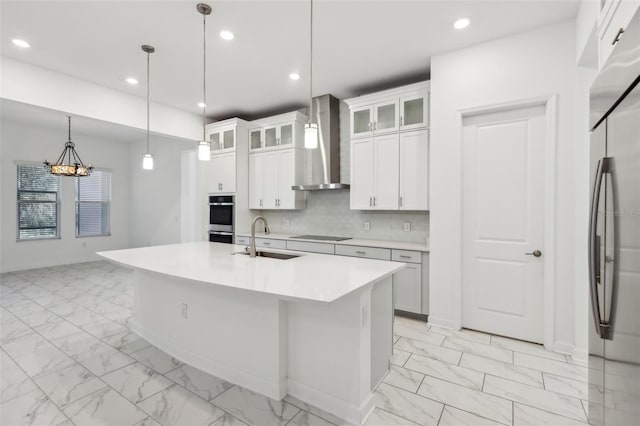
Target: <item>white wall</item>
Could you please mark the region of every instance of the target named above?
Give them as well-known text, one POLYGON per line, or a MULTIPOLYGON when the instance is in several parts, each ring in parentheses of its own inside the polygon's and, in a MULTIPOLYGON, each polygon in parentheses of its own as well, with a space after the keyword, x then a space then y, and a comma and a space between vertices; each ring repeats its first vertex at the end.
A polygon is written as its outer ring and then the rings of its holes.
POLYGON ((146 148, 145 141, 130 143, 126 158, 130 167, 129 197, 129 228, 130 238, 129 242, 131 247, 179 243, 183 226, 181 222, 182 181, 182 153, 186 150, 192 150, 197 145, 152 136, 150 150, 154 157, 154 170, 142 170, 142 158, 146 148))
MULTIPOLYGON (((5 57, 0 57, 1 74, 0 97, 11 100, 59 111, 64 111, 72 115, 79 115, 139 129, 146 129, 146 99, 134 96, 66 75, 5 57)), ((151 103, 150 127, 153 132, 186 139, 197 140, 201 139, 202 125, 200 116, 158 103, 151 103)))
POLYGON ((126 143, 102 139, 98 137, 74 133, 72 136, 79 154, 83 160, 99 168, 112 169, 111 236, 75 238, 75 215, 74 178, 62 177, 62 187, 60 215, 61 239, 16 242, 16 161, 27 161, 41 163, 46 159, 55 160, 62 150, 67 139, 66 129, 53 129, 2 120, 0 135, 0 160, 1 164, 0 201, 0 272, 93 260, 97 260, 96 251, 124 248, 129 246, 129 181, 130 177, 128 156, 129 148, 126 143))
POLYGON ((588 181, 577 180, 575 164, 576 155, 584 156, 588 149, 588 140, 584 132, 577 134, 575 121, 576 93, 588 90, 588 85, 580 88, 576 75, 575 23, 570 21, 433 57, 431 63, 431 158, 438 160, 431 162, 430 197, 431 270, 430 274, 431 310, 430 321, 455 328, 461 326, 461 301, 459 293, 462 279, 461 180, 461 115, 459 110, 556 95, 558 100, 557 119, 556 186, 555 258, 556 272, 554 345, 557 350, 572 351, 577 327, 575 323, 576 265, 575 251, 584 249, 576 246, 576 193, 582 196, 588 189, 588 181))

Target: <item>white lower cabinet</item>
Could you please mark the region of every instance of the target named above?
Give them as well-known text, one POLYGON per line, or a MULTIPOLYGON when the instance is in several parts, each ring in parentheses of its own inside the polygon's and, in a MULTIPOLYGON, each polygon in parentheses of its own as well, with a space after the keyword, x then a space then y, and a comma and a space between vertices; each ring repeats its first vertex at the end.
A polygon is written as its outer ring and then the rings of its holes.
POLYGON ((407 267, 401 271, 393 274, 393 288, 395 303, 395 309, 419 314, 422 313, 422 268, 420 264, 415 264, 407 263, 407 267))

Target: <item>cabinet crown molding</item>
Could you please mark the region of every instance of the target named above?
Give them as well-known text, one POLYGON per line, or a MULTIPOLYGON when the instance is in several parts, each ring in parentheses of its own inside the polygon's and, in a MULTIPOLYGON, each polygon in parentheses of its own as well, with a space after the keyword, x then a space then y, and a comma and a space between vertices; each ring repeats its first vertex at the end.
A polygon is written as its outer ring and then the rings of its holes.
POLYGON ((252 121, 248 123, 251 128, 262 127, 268 125, 298 121, 298 122, 305 123, 307 120, 307 116, 298 111, 292 111, 294 112, 285 113, 263 118, 252 121))
POLYGON ((390 89, 369 94, 362 95, 344 100, 345 103, 351 108, 378 102, 378 101, 396 97, 403 97, 412 93, 430 91, 430 80, 421 82, 390 89))
POLYGON ((233 126, 240 127, 248 127, 249 122, 239 118, 235 117, 210 123, 205 126, 205 130, 208 131, 215 130, 222 127, 229 127, 233 126))

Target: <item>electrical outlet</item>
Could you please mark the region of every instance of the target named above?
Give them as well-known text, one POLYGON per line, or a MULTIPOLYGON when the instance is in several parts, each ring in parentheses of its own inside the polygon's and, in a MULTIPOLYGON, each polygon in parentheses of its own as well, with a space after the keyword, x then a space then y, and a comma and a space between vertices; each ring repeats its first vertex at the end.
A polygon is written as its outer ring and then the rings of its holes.
POLYGON ((369 231, 370 229, 370 221, 365 221, 364 224, 364 229, 365 231, 369 231))
POLYGON ((411 230, 411 223, 409 222, 405 222, 403 226, 404 231, 406 232, 410 232, 411 230))
POLYGON ((186 303, 182 303, 182 317, 185 319, 189 318, 188 317, 188 305, 186 303))

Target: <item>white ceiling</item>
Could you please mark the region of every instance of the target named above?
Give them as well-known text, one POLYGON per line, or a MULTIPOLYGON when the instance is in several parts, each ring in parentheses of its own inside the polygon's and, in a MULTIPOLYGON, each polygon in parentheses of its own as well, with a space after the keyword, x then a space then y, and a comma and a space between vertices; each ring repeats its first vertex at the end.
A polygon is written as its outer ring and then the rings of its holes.
MULTIPOLYGON (((202 17, 196 10, 197 1, 1 1, 1 5, 1 51, 3 55, 139 96, 146 97, 146 54, 141 51, 140 44, 152 44, 157 50, 151 57, 151 100, 196 113, 202 112, 197 106, 202 97, 202 17), (31 43, 31 49, 19 49, 12 45, 11 38, 23 38, 31 43), (135 76, 141 83, 133 88, 124 81, 127 76, 135 76)), ((314 96, 329 93, 344 98, 400 83, 425 79, 429 72, 429 58, 433 55, 572 18, 576 16, 579 0, 495 1, 474 0, 354 1, 314 0, 314 96), (460 16, 469 16, 472 24, 464 31, 454 31, 451 23, 460 16)), ((207 77, 208 117, 223 118, 236 115, 248 118, 304 106, 308 97, 309 0, 271 1, 209 0, 214 12, 207 19, 207 77), (217 34, 223 29, 234 31, 236 38, 230 42, 223 41, 217 34), (303 77, 293 82, 287 77, 294 70, 303 77)))

